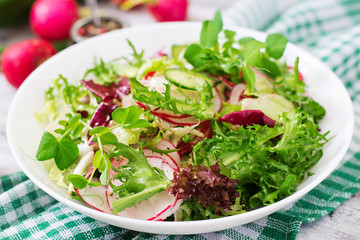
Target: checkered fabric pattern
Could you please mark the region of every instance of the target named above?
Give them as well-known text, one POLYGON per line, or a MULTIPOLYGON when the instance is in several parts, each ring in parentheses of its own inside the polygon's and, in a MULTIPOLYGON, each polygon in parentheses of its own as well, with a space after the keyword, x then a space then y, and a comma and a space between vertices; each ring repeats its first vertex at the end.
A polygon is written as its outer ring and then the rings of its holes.
POLYGON ((325 0, 319 1, 305 0, 301 1, 291 0, 241 0, 223 14, 224 23, 253 28, 268 32, 278 32, 284 34, 292 42, 305 48, 327 64, 340 77, 347 88, 353 102, 355 113, 355 128, 353 140, 341 166, 319 185, 304 197, 285 209, 251 223, 222 231, 198 235, 178 236, 155 235, 131 231, 108 225, 85 216, 67 207, 56 201, 34 185, 22 172, 0 178, 0 239, 133 239, 251 239, 295 239, 303 222, 312 222, 329 213, 359 190, 360 186, 360 18, 360 0, 325 0))

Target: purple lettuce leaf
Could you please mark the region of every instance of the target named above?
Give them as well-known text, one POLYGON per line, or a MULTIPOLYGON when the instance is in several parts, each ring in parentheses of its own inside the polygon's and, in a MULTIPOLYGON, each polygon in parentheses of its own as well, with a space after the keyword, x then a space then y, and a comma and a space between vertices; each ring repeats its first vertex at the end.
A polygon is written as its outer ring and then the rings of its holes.
POLYGON ((192 197, 198 200, 198 202, 206 207, 215 206, 217 215, 232 209, 230 205, 233 205, 235 200, 239 195, 238 191, 236 191, 237 180, 228 178, 227 176, 220 174, 220 167, 217 163, 209 167, 209 168, 200 164, 196 166, 191 165, 180 169, 180 171, 174 173, 174 179, 172 180, 172 184, 169 189, 170 193, 177 195, 179 199, 189 200, 192 197))
MULTIPOLYGON (((89 123, 89 126, 94 128, 95 127, 101 126, 103 127, 107 127, 112 119, 111 115, 114 110, 118 107, 117 105, 113 103, 111 104, 104 104, 102 101, 94 113, 89 123)), ((88 145, 90 146, 94 143, 91 136, 90 137, 89 132, 87 136, 88 138, 88 145)))
POLYGON ((93 80, 81 80, 82 84, 92 92, 101 98, 103 102, 108 103, 106 102, 110 102, 114 99, 119 99, 126 95, 130 92, 130 83, 128 78, 124 77, 123 78, 120 82, 114 82, 109 85, 108 86, 95 83, 93 80))
POLYGON ((233 112, 219 118, 219 121, 223 122, 227 122, 235 125, 239 125, 244 127, 255 124, 262 125, 262 126, 266 125, 269 127, 274 127, 276 122, 276 121, 272 119, 265 115, 262 111, 258 110, 243 110, 241 111, 233 112))
POLYGON ((98 107, 94 113, 89 123, 89 126, 94 127, 102 126, 104 127, 108 126, 108 125, 112 118, 111 117, 112 112, 118 107, 117 105, 113 103, 111 104, 106 104, 102 102, 98 107))

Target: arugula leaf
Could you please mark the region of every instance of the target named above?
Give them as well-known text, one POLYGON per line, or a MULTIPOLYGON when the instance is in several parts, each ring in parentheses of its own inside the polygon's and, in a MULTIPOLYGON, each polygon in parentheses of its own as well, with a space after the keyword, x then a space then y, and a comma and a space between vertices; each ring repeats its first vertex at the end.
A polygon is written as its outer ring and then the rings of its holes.
POLYGON ((110 181, 110 184, 113 189, 114 194, 120 196, 117 200, 113 202, 113 213, 116 214, 129 207, 135 206, 140 202, 148 199, 157 193, 165 190, 170 183, 169 179, 165 178, 163 174, 158 174, 149 164, 145 156, 141 151, 133 149, 125 144, 120 143, 116 143, 116 148, 109 156, 110 158, 116 156, 123 156, 129 160, 128 164, 121 166, 119 169, 112 168, 117 174, 112 178, 120 180, 123 184, 119 186, 114 186, 110 181))
POLYGON ((216 11, 216 12, 213 20, 208 20, 203 22, 203 24, 200 37, 200 45, 205 48, 209 48, 214 47, 218 44, 218 34, 221 32, 223 24, 220 11, 216 11))

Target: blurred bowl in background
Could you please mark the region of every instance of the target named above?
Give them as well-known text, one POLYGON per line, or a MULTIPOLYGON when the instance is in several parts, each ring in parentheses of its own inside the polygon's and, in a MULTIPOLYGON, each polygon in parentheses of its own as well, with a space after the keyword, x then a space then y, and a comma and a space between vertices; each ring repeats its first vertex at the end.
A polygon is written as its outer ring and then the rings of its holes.
POLYGON ((87 17, 81 18, 74 23, 70 31, 70 35, 73 42, 77 43, 88 38, 100 35, 104 33, 128 27, 129 25, 128 23, 121 19, 117 17, 113 16, 101 16, 100 18, 100 22, 101 22, 99 26, 96 26, 94 22, 92 17, 88 16, 90 17, 87 17))

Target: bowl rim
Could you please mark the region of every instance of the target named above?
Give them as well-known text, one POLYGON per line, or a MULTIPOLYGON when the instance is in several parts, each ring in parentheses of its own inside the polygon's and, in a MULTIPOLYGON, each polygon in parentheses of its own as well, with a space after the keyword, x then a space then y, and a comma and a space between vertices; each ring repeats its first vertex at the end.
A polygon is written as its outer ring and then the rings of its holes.
MULTIPOLYGON (((204 227, 204 222, 216 226, 219 224, 232 227, 244 224, 258 219, 259 212, 263 212, 262 217, 268 215, 285 207, 289 204, 293 203, 311 190, 327 177, 338 166, 345 154, 351 142, 354 128, 354 114, 351 99, 347 93, 346 103, 351 105, 350 121, 351 125, 347 128, 349 136, 343 144, 341 150, 336 153, 335 157, 338 161, 331 161, 326 170, 322 171, 320 175, 311 182, 287 197, 270 205, 241 214, 214 219, 185 222, 149 221, 122 217, 104 213, 78 203, 61 195, 39 180, 36 175, 23 166, 22 161, 22 156, 16 147, 16 143, 11 133, 16 126, 13 125, 11 119, 16 111, 15 107, 20 99, 21 94, 27 90, 27 86, 30 81, 25 81, 18 90, 11 104, 7 118, 7 135, 10 148, 13 155, 23 171, 33 182, 48 194, 73 209, 86 215, 101 221, 106 217, 108 224, 119 226, 115 224, 119 220, 126 221, 126 226, 120 227, 151 233, 174 234, 195 234, 207 232, 212 232, 200 230, 204 227), (173 229, 180 229, 189 228, 189 232, 168 231, 170 227, 173 229), (241 221, 241 224, 233 225, 236 221, 241 221), (139 227, 144 228, 148 230, 139 230, 139 227)), ((130 31, 140 31, 147 29, 160 30, 167 27, 170 28, 180 26, 196 27, 200 29, 202 23, 196 22, 170 22, 165 23, 160 23, 137 26, 112 31, 105 34, 93 37, 85 40, 78 44, 71 46, 49 59, 26 78, 31 79, 44 69, 51 62, 55 61, 78 45, 82 46, 86 44, 90 45, 92 42, 101 41, 100 39, 105 36, 109 37, 116 34, 120 31, 125 35, 130 31)), ((324 68, 326 68, 330 74, 340 82, 341 88, 347 92, 346 88, 332 70, 319 60, 303 49, 289 42, 287 47, 299 52, 299 55, 305 56, 324 68)), ((228 26, 224 26, 224 29, 229 29, 239 31, 246 31, 246 35, 266 36, 266 33, 251 29, 240 27, 228 26)), ((215 228, 216 231, 226 228, 215 228)))

